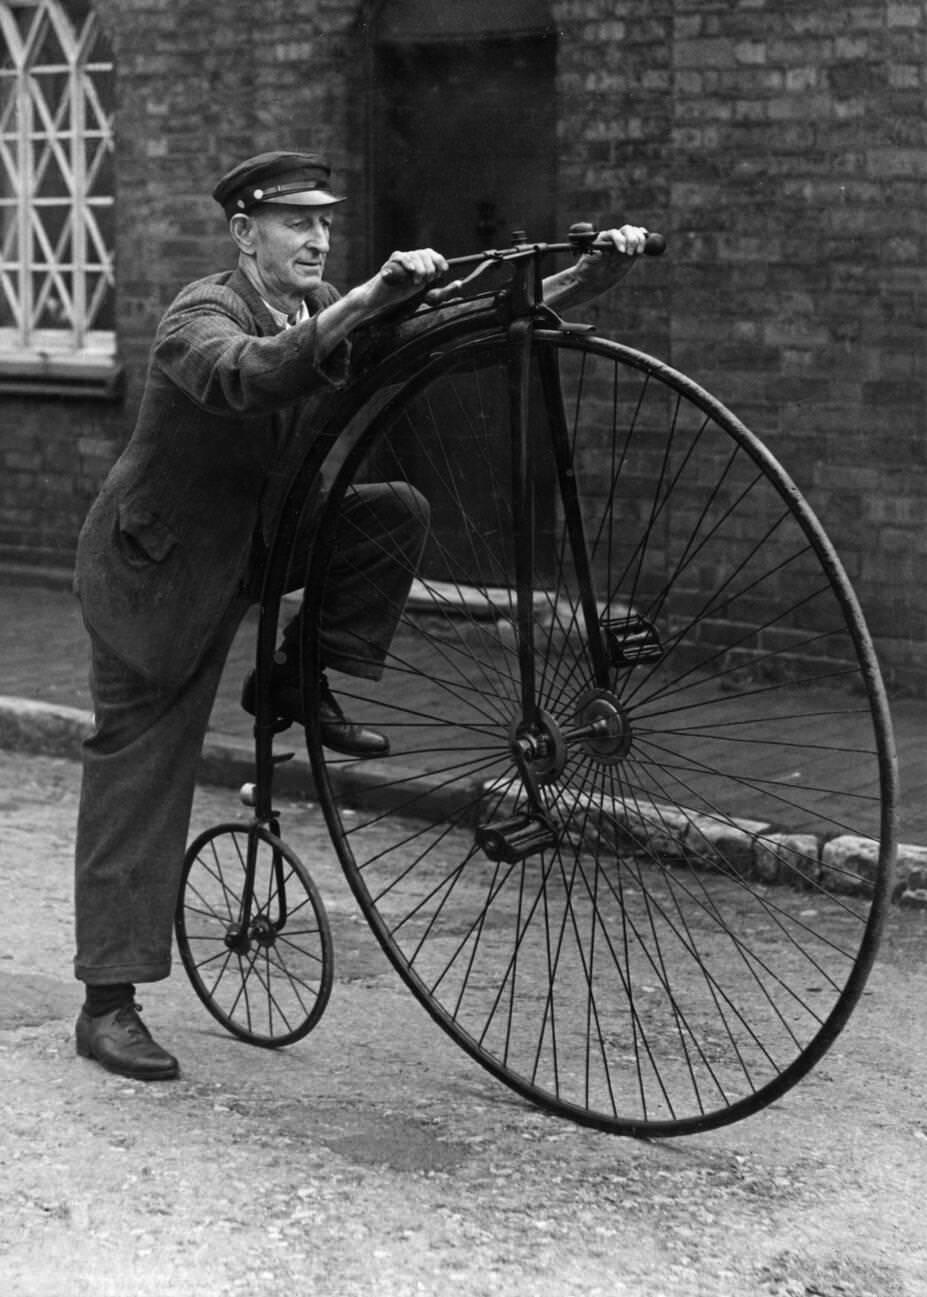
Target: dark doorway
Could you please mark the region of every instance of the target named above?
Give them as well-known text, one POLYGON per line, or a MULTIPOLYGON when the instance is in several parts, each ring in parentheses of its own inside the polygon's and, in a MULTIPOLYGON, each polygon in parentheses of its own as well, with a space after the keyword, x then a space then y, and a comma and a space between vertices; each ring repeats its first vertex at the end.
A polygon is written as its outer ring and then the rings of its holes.
MULTIPOLYGON (((484 248, 507 246, 515 229, 541 241, 556 237, 556 35, 538 17, 547 7, 527 0, 496 0, 495 6, 479 5, 481 16, 495 23, 492 32, 448 30, 469 7, 423 5, 418 9, 408 1, 391 12, 385 5, 380 33, 374 47, 374 92, 371 117, 373 220, 371 249, 376 266, 395 248, 431 246, 452 257, 484 248), (507 15, 519 23, 514 31, 499 30, 507 15), (525 27, 529 11, 535 27, 525 27)), ((466 580, 467 553, 455 554, 458 514, 442 517, 440 484, 426 459, 417 462, 411 449, 404 470, 433 503, 432 524, 441 541, 425 559, 431 576, 466 580), (448 571, 436 570, 433 554, 440 548, 448 571)), ((484 512, 488 528, 499 515, 492 491, 510 480, 509 445, 502 384, 497 435, 491 438, 499 464, 494 467, 475 455, 468 511, 475 520, 484 512)), ((449 405, 446 430, 448 452, 466 459, 469 410, 457 415, 449 405)), ((536 483, 538 511, 552 517, 555 510, 551 480, 536 483)))
POLYGON ((432 245, 448 255, 462 255, 483 247, 506 246, 514 229, 526 230, 530 238, 545 240, 555 235, 556 115, 555 93, 556 39, 551 35, 379 46, 377 53, 377 104, 373 122, 375 250, 380 259, 395 247, 432 245))

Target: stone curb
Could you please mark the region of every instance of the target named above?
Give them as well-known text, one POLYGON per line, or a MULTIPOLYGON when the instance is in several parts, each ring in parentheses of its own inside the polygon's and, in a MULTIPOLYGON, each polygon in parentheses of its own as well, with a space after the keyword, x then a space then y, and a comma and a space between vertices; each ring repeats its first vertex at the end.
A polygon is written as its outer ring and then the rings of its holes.
MULTIPOLYGON (((372 761, 333 769, 331 776, 340 796, 355 806, 373 810, 398 810, 437 821, 460 817, 460 785, 451 787, 399 768, 394 761, 388 767, 372 761)), ((83 709, 8 696, 0 696, 0 748, 24 753, 80 760, 82 744, 93 730, 92 713, 83 709)), ((239 790, 254 777, 253 745, 250 740, 208 731, 204 744, 198 774, 200 783, 239 790)), ((273 788, 278 795, 306 801, 316 800, 316 792, 309 762, 302 744, 294 744, 293 756, 276 767, 273 788)), ((473 797, 475 821, 479 790, 474 784, 473 797)))
POLYGON ((79 758, 81 744, 92 728, 92 714, 82 709, 7 696, 0 696, 0 747, 29 754, 71 758, 79 758))
MULTIPOLYGON (((834 836, 776 831, 771 824, 748 819, 718 817, 646 799, 595 798, 575 793, 572 804, 580 809, 585 835, 597 843, 630 848, 664 864, 727 872, 763 884, 786 882, 802 891, 817 888, 848 895, 869 895, 877 872, 880 846, 877 840, 848 834, 834 836)), ((927 905, 927 846, 901 844, 898 848, 892 901, 899 904, 927 905)), ((510 781, 494 781, 483 787, 484 806, 491 802, 493 818, 511 814, 515 804, 510 781)))
MULTIPOLYGON (((873 839, 848 835, 785 834, 760 821, 714 817, 641 799, 632 802, 615 799, 593 805, 579 793, 587 833, 603 843, 631 845, 665 862, 684 861, 701 869, 723 868, 765 884, 788 880, 800 887, 824 886, 828 891, 859 895, 869 891, 877 868, 879 844, 873 839)), ((395 768, 371 762, 340 768, 330 776, 337 780, 339 794, 361 809, 398 811, 434 821, 460 819, 460 790, 395 768)), ((82 743, 92 730, 92 714, 82 709, 0 695, 0 749, 79 760, 82 743)), ((254 777, 253 748, 248 740, 208 733, 198 774, 202 783, 239 789, 254 777)), ((900 844, 892 899, 897 903, 927 906, 927 845, 900 844)), ((312 801, 316 795, 308 758, 298 751, 276 768, 274 788, 282 796, 312 801)), ((473 821, 492 799, 494 816, 512 799, 510 791, 494 797, 495 785, 473 785, 473 821)))

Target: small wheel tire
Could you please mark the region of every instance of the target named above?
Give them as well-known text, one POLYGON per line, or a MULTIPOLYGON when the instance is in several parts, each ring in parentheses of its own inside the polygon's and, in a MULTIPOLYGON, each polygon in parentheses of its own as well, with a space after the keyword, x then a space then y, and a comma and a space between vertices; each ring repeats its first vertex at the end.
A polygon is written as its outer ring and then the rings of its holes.
POLYGON ((315 1028, 327 1005, 333 982, 333 945, 321 895, 301 861, 285 843, 261 824, 219 824, 196 837, 187 850, 175 919, 175 931, 180 958, 197 995, 216 1020, 233 1035, 259 1047, 276 1048, 296 1042, 315 1028), (244 914, 249 873, 253 868, 253 888, 248 913, 244 914))

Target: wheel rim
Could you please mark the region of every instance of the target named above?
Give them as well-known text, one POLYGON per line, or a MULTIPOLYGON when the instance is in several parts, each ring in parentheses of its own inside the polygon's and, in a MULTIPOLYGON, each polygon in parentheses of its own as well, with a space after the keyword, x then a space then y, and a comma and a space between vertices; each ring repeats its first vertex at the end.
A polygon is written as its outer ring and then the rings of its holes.
MULTIPOLYGON (((358 442, 329 498, 330 518, 346 485, 376 471, 420 476, 423 462, 453 546, 433 536, 423 567, 432 606, 407 608, 379 687, 338 679, 344 703, 392 735, 392 757, 362 775, 374 811, 343 815, 356 800, 356 769, 325 751, 310 726, 310 752, 330 829, 352 886, 384 949, 428 1011, 479 1062, 529 1098, 583 1123, 630 1133, 686 1133, 742 1117, 776 1098, 810 1068, 843 1026, 871 965, 891 884, 895 793, 890 726, 875 659, 855 598, 830 544, 794 484, 744 426, 690 381, 638 352, 605 342, 547 336, 539 344, 555 361, 562 385, 571 478, 576 484, 610 666, 607 687, 595 676, 558 485, 552 495, 560 517, 538 537, 535 656, 543 747, 532 764, 543 814, 538 822, 512 743, 522 724, 514 644, 509 480, 490 449, 505 432, 504 354, 497 343, 479 342, 424 366, 358 442), (498 526, 473 525, 467 505, 474 461, 484 454, 498 526), (881 844, 850 851, 858 836, 881 844), (594 720, 605 730, 575 737, 594 720)), ((307 586, 308 617, 317 622, 325 599, 326 524, 307 586)), ((546 451, 539 456, 538 483, 558 480, 546 451)))
POLYGON ((332 981, 332 953, 330 933, 319 894, 300 861, 277 837, 259 826, 219 825, 200 835, 188 849, 176 920, 176 932, 181 959, 197 994, 213 1016, 229 1031, 252 1044, 268 1047, 284 1046, 305 1036, 319 1021, 329 998, 332 981), (253 863, 253 895, 250 906, 245 906, 250 850, 253 863))

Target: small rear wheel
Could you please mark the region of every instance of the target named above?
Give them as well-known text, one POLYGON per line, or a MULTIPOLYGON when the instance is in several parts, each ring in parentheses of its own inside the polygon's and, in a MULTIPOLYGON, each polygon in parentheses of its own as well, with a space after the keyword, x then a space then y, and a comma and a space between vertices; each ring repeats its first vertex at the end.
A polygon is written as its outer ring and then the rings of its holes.
POLYGON ((228 1031, 251 1044, 271 1048, 288 1045, 304 1037, 319 1022, 331 992, 333 973, 332 941, 323 903, 316 887, 299 858, 273 833, 262 825, 222 824, 205 831, 188 847, 175 921, 176 938, 181 959, 196 993, 208 1010, 228 1031))

